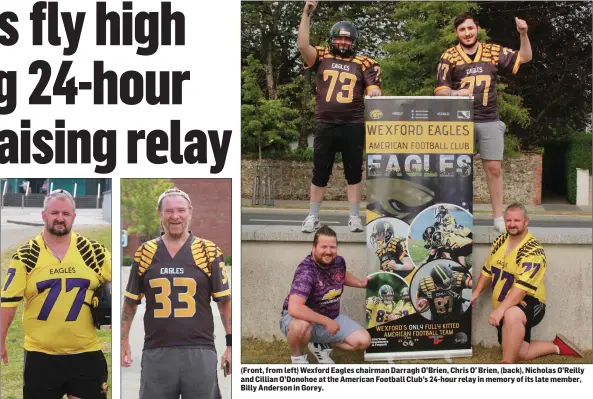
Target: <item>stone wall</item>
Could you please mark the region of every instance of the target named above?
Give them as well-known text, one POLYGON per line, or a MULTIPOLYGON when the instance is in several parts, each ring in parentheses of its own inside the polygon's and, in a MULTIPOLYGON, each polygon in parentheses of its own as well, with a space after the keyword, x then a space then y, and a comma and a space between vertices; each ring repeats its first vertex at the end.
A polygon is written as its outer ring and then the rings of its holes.
MULTIPOLYGON (((504 204, 516 201, 526 204, 537 205, 541 203, 542 159, 541 154, 522 154, 517 158, 503 161, 504 197, 504 204)), ((273 175, 274 197, 278 200, 308 200, 312 169, 312 162, 307 162, 276 160, 263 160, 264 164, 269 167, 273 175)), ((336 163, 328 185, 328 190, 324 198, 326 201, 346 200, 346 182, 343 175, 343 167, 341 163, 336 163)), ((485 174, 480 160, 474 164, 474 204, 490 203, 485 174)), ((241 194, 242 198, 251 198, 254 178, 256 173, 257 160, 249 159, 242 159, 241 194)), ((363 184, 367 183, 363 174, 363 184)), ((363 200, 365 200, 365 194, 363 189, 363 200)))

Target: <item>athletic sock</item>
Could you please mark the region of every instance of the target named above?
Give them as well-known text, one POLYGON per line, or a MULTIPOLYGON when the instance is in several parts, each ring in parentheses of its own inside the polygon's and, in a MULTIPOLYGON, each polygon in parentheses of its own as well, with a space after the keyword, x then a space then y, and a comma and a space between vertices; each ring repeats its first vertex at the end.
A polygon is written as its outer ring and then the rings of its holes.
POLYGON ((320 210, 321 206, 321 202, 310 202, 310 210, 309 214, 312 215, 313 215, 317 218, 319 218, 320 210))
POLYGON ((350 216, 354 216, 358 217, 359 215, 359 213, 360 203, 356 202, 349 202, 350 216))

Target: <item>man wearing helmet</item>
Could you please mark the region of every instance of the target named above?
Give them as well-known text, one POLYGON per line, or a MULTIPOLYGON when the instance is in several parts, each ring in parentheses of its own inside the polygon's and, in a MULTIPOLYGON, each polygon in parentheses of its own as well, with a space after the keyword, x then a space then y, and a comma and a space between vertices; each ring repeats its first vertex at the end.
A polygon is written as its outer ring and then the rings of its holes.
POLYGON ((319 216, 321 204, 332 170, 336 152, 341 152, 344 166, 344 172, 348 185, 347 189, 350 212, 348 224, 351 231, 356 232, 364 231, 359 214, 361 191, 363 155, 365 139, 364 118, 364 96, 381 96, 381 69, 375 61, 365 56, 356 54, 358 37, 358 32, 355 26, 345 21, 338 22, 331 28, 327 47, 314 47, 309 42, 310 15, 317 5, 317 1, 306 1, 298 32, 298 45, 306 69, 310 68, 316 72, 316 122, 314 144, 314 166, 310 191, 310 211, 302 226, 302 232, 314 232, 320 225, 319 216))
POLYGON ((440 205, 439 207, 435 209, 435 222, 434 227, 437 228, 442 228, 442 229, 456 234, 465 237, 472 238, 472 233, 470 229, 462 225, 458 225, 454 217, 447 209, 444 205, 440 205))
POLYGON ((411 301, 410 293, 409 292, 409 287, 405 286, 407 287, 402 288, 400 293, 401 299, 397 302, 396 307, 395 314, 396 312, 397 317, 404 317, 408 315, 416 312, 411 301))
POLYGON ((424 277, 420 280, 419 285, 417 299, 417 308, 420 313, 430 309, 432 321, 439 322, 447 322, 455 320, 463 313, 462 303, 466 301, 461 295, 461 291, 466 288, 472 288, 472 276, 468 273, 463 273, 451 270, 450 266, 444 263, 439 263, 431 269, 430 276, 424 277), (423 307, 418 304, 423 299, 428 300, 428 305, 423 307))
POLYGON ((84 302, 92 304, 93 292, 100 292, 99 287, 111 282, 111 255, 103 245, 73 232, 72 227, 76 217, 74 197, 66 191, 61 189, 50 192, 44 200, 42 215, 44 230, 18 249, 10 261, 1 294, 1 335, 0 348, 4 365, 8 364, 6 341, 8 329, 21 302, 25 301, 23 315, 24 343, 23 398, 28 399, 62 398, 65 394, 70 398, 85 398, 96 399, 107 398, 108 367, 94 325, 107 322, 99 317, 93 318, 92 306, 84 306, 84 302))
POLYGON ((424 246, 425 248, 429 249, 429 254, 425 260, 420 264, 425 264, 435 259, 442 258, 447 258, 455 260, 464 266, 467 266, 465 259, 468 256, 472 253, 472 248, 473 240, 471 239, 443 229, 436 229, 430 225, 423 234, 423 237, 426 242, 424 246))
POLYGON ((395 320, 397 317, 395 312, 396 308, 396 304, 394 300, 394 293, 393 288, 389 285, 385 284, 380 287, 377 297, 370 297, 367 299, 366 308, 365 307, 368 322, 367 324, 367 328, 371 328, 388 321, 395 320))
POLYGON ((408 256, 405 244, 405 238, 401 237, 394 237, 394 231, 392 226, 388 221, 375 223, 370 237, 371 243, 376 249, 376 254, 379 258, 381 270, 400 274, 404 277, 414 267, 408 256))

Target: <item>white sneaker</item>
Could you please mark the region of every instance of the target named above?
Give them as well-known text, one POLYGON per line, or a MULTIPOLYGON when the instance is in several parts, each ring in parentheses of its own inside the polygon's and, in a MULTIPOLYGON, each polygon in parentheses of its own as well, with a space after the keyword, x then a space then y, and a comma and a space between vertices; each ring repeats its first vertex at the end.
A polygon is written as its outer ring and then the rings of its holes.
POLYGON ((314 215, 309 214, 303 222, 302 225, 301 231, 303 232, 310 233, 314 232, 318 229, 320 228, 321 224, 319 218, 314 215))
POLYGON ((494 229, 498 231, 501 235, 502 234, 506 233, 505 223, 504 221, 504 217, 500 216, 495 218, 494 219, 494 229))
POLYGON ((331 359, 330 355, 333 349, 329 344, 325 344, 313 343, 312 342, 308 344, 308 348, 315 357, 319 364, 335 364, 335 362, 331 359))
POLYGON ((350 216, 348 222, 348 226, 351 232, 362 232, 364 229, 362 225, 362 221, 360 217, 358 216, 350 216))
POLYGON ((291 356, 292 365, 293 364, 309 364, 308 360, 307 359, 307 354, 305 354, 301 356, 291 356))

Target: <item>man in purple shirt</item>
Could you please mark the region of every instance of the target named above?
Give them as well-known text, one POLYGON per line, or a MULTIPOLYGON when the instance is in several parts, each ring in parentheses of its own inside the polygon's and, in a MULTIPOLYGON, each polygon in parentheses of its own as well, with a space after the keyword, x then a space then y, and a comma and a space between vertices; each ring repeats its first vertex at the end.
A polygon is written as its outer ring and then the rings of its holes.
POLYGON ((365 350, 370 344, 370 335, 363 327, 347 316, 340 313, 340 300, 344 286, 366 288, 368 277, 363 280, 359 280, 346 270, 345 260, 337 254, 337 234, 327 226, 322 226, 315 234, 311 253, 300 263, 295 272, 290 292, 284 302, 280 324, 281 330, 287 337, 292 354, 292 363, 308 363, 305 351, 307 345, 320 363, 333 364, 330 354, 333 348, 348 350, 365 350))

